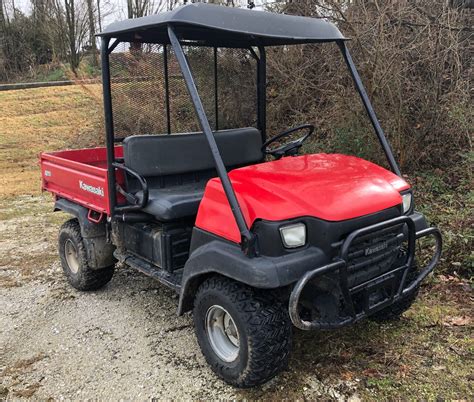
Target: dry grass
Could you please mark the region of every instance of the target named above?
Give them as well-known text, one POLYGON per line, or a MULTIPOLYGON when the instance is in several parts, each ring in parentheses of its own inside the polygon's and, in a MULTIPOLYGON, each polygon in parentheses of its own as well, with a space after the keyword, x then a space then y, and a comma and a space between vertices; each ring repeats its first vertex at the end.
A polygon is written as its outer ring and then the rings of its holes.
MULTIPOLYGON (((299 368, 308 371, 316 367, 319 374, 318 380, 331 379, 333 383, 340 383, 340 390, 343 394, 346 386, 352 385, 362 400, 421 400, 449 399, 472 400, 473 392, 473 354, 472 326, 459 320, 462 325, 451 325, 452 320, 472 315, 472 308, 468 301, 469 290, 460 282, 443 283, 426 285, 415 305, 406 313, 400 321, 379 325, 368 321, 342 330, 321 333, 316 336, 311 332, 297 333, 293 357, 293 368, 297 373, 299 368)), ((302 385, 311 388, 311 383, 302 385)))
POLYGON ((37 195, 40 191, 40 176, 38 166, 38 157, 40 152, 58 150, 67 147, 73 148, 96 141, 101 127, 102 112, 99 105, 97 94, 101 89, 97 86, 90 86, 86 88, 78 86, 59 87, 0 92, 0 198, 22 195, 37 195))

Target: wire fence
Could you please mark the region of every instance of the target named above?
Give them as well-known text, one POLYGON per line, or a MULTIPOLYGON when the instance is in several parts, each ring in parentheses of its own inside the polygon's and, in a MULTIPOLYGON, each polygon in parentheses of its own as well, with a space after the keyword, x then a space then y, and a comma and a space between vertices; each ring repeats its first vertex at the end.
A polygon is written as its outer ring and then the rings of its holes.
MULTIPOLYGON (((110 56, 112 102, 115 134, 119 137, 141 134, 162 134, 200 131, 200 126, 175 55, 170 46, 151 44, 121 43, 110 56)), ((257 117, 257 104, 256 63, 249 50, 241 49, 214 48, 195 46, 182 46, 194 76, 195 82, 210 124, 215 130, 251 126, 255 126, 257 117)))

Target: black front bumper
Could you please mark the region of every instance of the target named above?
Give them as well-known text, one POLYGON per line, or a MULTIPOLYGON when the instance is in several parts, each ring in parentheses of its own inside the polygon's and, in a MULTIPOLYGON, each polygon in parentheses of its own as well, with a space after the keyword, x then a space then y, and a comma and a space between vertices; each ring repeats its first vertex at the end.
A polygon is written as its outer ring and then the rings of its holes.
POLYGON ((442 248, 442 238, 438 229, 434 227, 427 228, 416 232, 415 223, 410 217, 402 216, 356 230, 347 236, 340 247, 340 255, 331 263, 309 271, 298 280, 291 293, 289 301, 289 312, 291 320, 296 327, 304 330, 319 329, 334 329, 354 323, 410 295, 416 291, 420 284, 439 262, 442 248), (375 232, 392 229, 400 226, 404 227, 404 238, 406 245, 406 258, 403 264, 393 267, 387 272, 361 283, 351 284, 348 271, 350 247, 360 239, 375 232), (336 319, 316 319, 309 321, 302 318, 300 312, 300 297, 307 284, 317 278, 329 274, 336 276, 344 304, 344 314, 336 319), (433 236, 436 242, 436 246, 434 254, 427 266, 420 269, 415 277, 408 281, 407 277, 414 264, 416 240, 428 236, 433 236), (374 291, 382 286, 391 290, 382 300, 371 301, 371 295, 374 291), (355 305, 357 297, 357 310, 355 305))

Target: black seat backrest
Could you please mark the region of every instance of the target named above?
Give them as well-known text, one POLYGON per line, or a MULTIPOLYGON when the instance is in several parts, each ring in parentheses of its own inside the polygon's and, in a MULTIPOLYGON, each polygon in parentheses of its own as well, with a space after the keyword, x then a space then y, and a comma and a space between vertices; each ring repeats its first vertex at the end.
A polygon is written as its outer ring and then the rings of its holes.
MULTIPOLYGON (((215 163, 205 136, 202 132, 198 133, 162 135, 143 135, 127 137, 123 143, 125 165, 144 177, 154 179, 148 182, 154 186, 167 187, 168 183, 181 184, 182 180, 187 181, 189 177, 193 181, 215 177, 215 163)), ((262 141, 260 131, 254 128, 241 128, 213 132, 224 163, 228 169, 260 162, 264 159, 261 149, 262 141)))

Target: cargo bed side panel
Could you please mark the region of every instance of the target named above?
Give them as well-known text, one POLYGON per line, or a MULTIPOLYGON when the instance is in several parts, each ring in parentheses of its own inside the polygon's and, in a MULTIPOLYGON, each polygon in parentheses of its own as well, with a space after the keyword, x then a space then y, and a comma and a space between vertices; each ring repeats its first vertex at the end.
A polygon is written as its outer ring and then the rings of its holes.
POLYGON ((51 155, 43 155, 41 157, 41 167, 42 173, 43 189, 63 198, 70 200, 95 211, 109 214, 108 192, 107 185, 107 170, 98 167, 58 158, 51 155))

